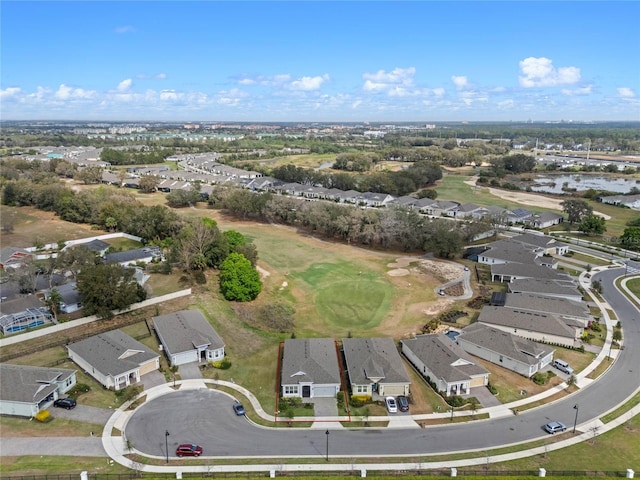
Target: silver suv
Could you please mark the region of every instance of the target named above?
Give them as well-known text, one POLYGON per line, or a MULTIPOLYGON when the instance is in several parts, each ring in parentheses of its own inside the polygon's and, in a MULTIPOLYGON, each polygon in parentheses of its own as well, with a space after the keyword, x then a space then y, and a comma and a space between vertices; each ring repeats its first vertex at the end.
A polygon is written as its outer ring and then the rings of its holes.
POLYGON ((566 431, 567 428, 563 423, 555 421, 549 423, 544 426, 544 428, 548 433, 553 434, 566 431))

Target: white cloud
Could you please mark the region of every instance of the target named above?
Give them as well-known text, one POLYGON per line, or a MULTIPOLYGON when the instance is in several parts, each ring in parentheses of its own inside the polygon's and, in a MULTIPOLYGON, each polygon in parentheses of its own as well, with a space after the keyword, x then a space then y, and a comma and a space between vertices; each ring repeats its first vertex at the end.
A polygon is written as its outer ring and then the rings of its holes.
POLYGON ((166 73, 159 73, 153 76, 155 77, 153 78, 158 79, 166 79, 167 77, 166 73))
POLYGON ((118 84, 117 90, 120 92, 124 92, 128 91, 131 88, 132 84, 132 79, 125 79, 118 84))
POLYGON ((353 109, 357 109, 362 103, 362 100, 356 100, 351 104, 351 108, 353 109))
POLYGON ((573 96, 588 95, 592 93, 592 85, 588 85, 583 87, 574 89, 563 89, 562 88, 561 93, 568 96, 573 96))
POLYGON ((451 79, 454 84, 458 89, 462 89, 469 86, 469 84, 468 80, 466 76, 452 76, 451 79))
POLYGON ((636 96, 635 92, 630 88, 626 87, 621 87, 617 88, 617 95, 621 98, 626 99, 635 98, 636 96))
POLYGON ((310 77, 306 76, 294 81, 290 83, 290 88, 294 90, 310 91, 319 89, 323 83, 329 80, 329 74, 325 74, 321 76, 310 77))
POLYGON ((535 87, 543 87, 569 84, 573 84, 579 81, 581 77, 580 69, 572 66, 570 67, 555 68, 552 61, 545 57, 529 57, 519 62, 520 71, 519 82, 521 86, 526 88, 535 87))
POLYGON ((93 97, 96 93, 95 91, 80 89, 82 88, 75 88, 65 85, 66 84, 61 84, 58 89, 55 93, 55 97, 60 100, 79 99, 85 99, 93 97))
POLYGON ((0 98, 5 99, 10 97, 17 96, 21 91, 22 90, 18 87, 9 87, 5 89, 0 89, 0 98))
POLYGON ((174 90, 161 90, 159 98, 163 101, 174 100, 178 100, 181 95, 182 94, 180 94, 174 90))
POLYGON ((123 26, 119 26, 114 29, 115 33, 119 34, 123 34, 135 32, 136 30, 133 26, 129 25, 125 25, 123 26))
POLYGON ((390 91, 395 90, 396 95, 398 91, 396 87, 401 86, 408 87, 413 86, 414 75, 416 71, 414 67, 404 69, 402 68, 395 68, 392 72, 387 72, 383 70, 373 73, 364 73, 363 78, 365 82, 362 88, 366 91, 373 92, 390 91))
POLYGON ((286 85, 291 80, 291 76, 288 74, 276 74, 278 75, 268 76, 259 75, 253 76, 244 76, 238 80, 238 83, 245 86, 254 85, 274 87, 282 87, 286 85))

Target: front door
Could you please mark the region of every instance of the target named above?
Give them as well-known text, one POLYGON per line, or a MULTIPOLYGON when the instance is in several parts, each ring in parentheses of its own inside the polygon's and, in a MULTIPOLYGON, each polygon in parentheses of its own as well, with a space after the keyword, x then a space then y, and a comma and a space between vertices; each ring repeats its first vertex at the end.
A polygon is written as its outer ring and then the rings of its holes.
POLYGON ((302 388, 302 397, 305 398, 309 398, 311 395, 311 387, 308 385, 304 385, 302 388))

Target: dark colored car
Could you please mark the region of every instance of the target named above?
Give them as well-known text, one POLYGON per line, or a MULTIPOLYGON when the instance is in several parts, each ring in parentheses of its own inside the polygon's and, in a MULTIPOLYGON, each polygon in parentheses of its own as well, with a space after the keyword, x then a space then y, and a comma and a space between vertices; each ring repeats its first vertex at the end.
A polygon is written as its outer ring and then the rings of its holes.
POLYGON ((397 397, 397 399, 398 409, 402 412, 408 412, 409 410, 409 403, 407 397, 403 395, 401 395, 397 397))
POLYGON ((198 445, 192 444, 182 444, 177 447, 176 452, 177 457, 189 456, 193 456, 197 457, 201 455, 203 451, 202 447, 198 445))
POLYGON ((236 415, 240 416, 245 415, 246 412, 242 404, 241 403, 236 401, 233 405, 233 408, 236 414, 236 415))
POLYGON ((68 410, 75 408, 76 404, 75 400, 71 398, 62 398, 54 401, 54 407, 64 408, 68 410))

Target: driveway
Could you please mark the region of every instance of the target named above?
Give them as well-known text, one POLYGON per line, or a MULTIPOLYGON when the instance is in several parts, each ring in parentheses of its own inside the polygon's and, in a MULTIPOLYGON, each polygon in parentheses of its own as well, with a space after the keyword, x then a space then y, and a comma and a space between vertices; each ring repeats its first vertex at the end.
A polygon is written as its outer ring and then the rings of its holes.
POLYGON ((197 362, 192 362, 186 364, 180 365, 178 371, 180 378, 185 380, 190 379, 203 379, 199 366, 201 365, 197 362))
POLYGON ((502 405, 500 401, 491 393, 487 387, 483 386, 481 387, 472 387, 469 394, 462 395, 463 398, 476 397, 479 401, 482 408, 486 408, 491 407, 498 406, 502 405))
POLYGON ((337 400, 334 398, 315 397, 311 401, 314 405, 314 417, 334 417, 338 416, 337 400))
MULTIPOLYGON (((52 406, 49 410, 51 414, 54 418, 61 418, 94 424, 105 425, 114 412, 112 409, 106 409, 84 405, 81 404, 82 400, 80 396, 77 406, 73 409, 69 410, 62 408, 57 408, 52 406)), ((99 432, 95 432, 94 433, 99 434, 99 432)))
POLYGON ((167 382, 164 376, 164 374, 157 370, 148 373, 141 376, 140 378, 145 390, 161 385, 167 382))

